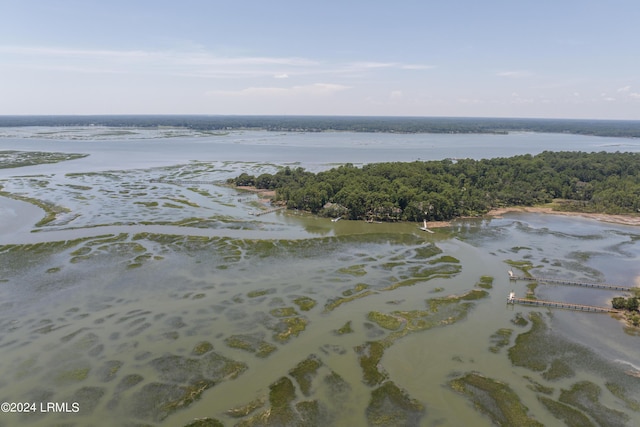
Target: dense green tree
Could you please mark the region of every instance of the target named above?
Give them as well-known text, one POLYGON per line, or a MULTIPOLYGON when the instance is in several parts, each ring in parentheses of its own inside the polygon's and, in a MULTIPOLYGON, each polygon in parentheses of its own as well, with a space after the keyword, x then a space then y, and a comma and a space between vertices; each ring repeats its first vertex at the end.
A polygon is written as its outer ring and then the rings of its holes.
POLYGON ((235 177, 234 183, 235 185, 242 186, 251 186, 255 185, 255 177, 246 173, 243 173, 236 178, 235 177))
POLYGON ((612 307, 617 310, 627 309, 626 308, 626 299, 623 297, 614 297, 612 300, 612 307))
POLYGON ((563 209, 580 211, 634 214, 640 212, 640 153, 614 153, 544 152, 535 156, 528 155, 480 160, 465 159, 455 162, 450 160, 401 163, 397 162, 368 164, 361 168, 348 164, 316 174, 297 168, 286 167, 274 174, 262 174, 257 178, 245 173, 230 181, 238 185, 255 185, 261 188, 276 189, 276 199, 286 202, 288 207, 328 214, 337 210, 323 210, 328 202, 348 209, 348 217, 352 219, 401 220, 411 221, 434 220, 447 220, 455 217, 480 215, 495 207, 512 206, 528 206, 549 202, 558 197, 565 201, 560 205, 563 209))

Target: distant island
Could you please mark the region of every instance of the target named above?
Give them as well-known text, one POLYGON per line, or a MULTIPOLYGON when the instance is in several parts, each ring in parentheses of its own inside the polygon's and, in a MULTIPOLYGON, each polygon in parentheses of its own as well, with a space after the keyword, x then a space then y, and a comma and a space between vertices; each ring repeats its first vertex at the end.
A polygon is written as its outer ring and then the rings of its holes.
POLYGON ((119 127, 177 127, 198 130, 218 131, 235 130, 261 130, 287 132, 319 132, 330 131, 408 133, 505 134, 511 132, 563 133, 584 135, 640 138, 640 121, 613 120, 499 118, 427 117, 306 116, 227 116, 205 115, 100 115, 62 116, 0 116, 0 127, 33 126, 96 126, 119 127))
POLYGON ((640 211, 640 153, 616 153, 552 152, 546 151, 540 154, 478 160, 468 159, 367 164, 360 168, 347 164, 324 172, 312 173, 300 168, 283 167, 275 174, 266 173, 256 176, 245 173, 229 180, 229 184, 275 191, 274 203, 328 217, 373 221, 447 221, 455 218, 480 216, 496 208, 539 205, 554 202, 554 209, 577 212, 638 215, 640 211))

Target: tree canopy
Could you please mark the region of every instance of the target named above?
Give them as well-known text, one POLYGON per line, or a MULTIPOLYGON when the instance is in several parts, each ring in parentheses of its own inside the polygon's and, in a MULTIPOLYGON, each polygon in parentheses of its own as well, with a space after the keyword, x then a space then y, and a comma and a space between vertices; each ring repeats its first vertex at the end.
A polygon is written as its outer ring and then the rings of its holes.
POLYGON ((634 214, 640 212, 640 153, 614 153, 554 152, 546 151, 537 155, 523 155, 506 158, 374 163, 359 167, 348 164, 315 174, 302 169, 285 167, 274 174, 263 173, 257 177, 244 173, 228 182, 238 185, 252 185, 258 188, 276 190, 276 199, 291 208, 306 210, 320 215, 384 221, 396 221, 449 220, 456 217, 481 215, 493 208, 515 206, 530 206, 562 199, 559 209, 575 211, 621 214, 634 214))

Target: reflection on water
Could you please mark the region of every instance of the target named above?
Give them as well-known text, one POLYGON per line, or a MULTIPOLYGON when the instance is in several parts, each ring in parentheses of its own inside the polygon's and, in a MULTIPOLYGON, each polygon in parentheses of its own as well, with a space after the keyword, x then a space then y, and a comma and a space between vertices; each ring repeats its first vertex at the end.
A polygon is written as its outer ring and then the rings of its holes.
MULTIPOLYGON (((527 284, 507 280, 508 262, 530 262, 533 274, 570 279, 636 285, 639 229, 574 218, 532 214, 511 214, 499 219, 462 220, 433 234, 421 233, 415 224, 379 224, 321 219, 293 211, 255 217, 248 214, 259 207, 257 197, 217 185, 202 187, 149 184, 152 179, 195 179, 207 176, 219 181, 242 170, 264 171, 275 166, 264 164, 236 164, 217 161, 107 173, 82 172, 81 162, 74 165, 77 175, 60 174, 61 166, 47 166, 37 178, 22 177, 3 180, 4 189, 35 199, 51 199, 71 209, 68 219, 27 232, 38 218, 25 202, 2 200, 0 215, 13 225, 3 232, 0 253, 0 402, 78 402, 79 413, 0 414, 0 426, 99 425, 186 425, 199 418, 212 417, 228 425, 292 424, 319 425, 369 425, 390 418, 389 425, 488 425, 505 414, 484 415, 475 408, 472 399, 454 390, 461 378, 487 378, 482 398, 487 410, 496 405, 489 388, 504 383, 528 409, 524 416, 554 426, 571 410, 603 425, 633 425, 638 418, 638 381, 632 374, 640 364, 636 337, 626 334, 622 325, 607 315, 506 306, 509 291, 524 297, 527 284), (586 407, 582 404, 594 389, 600 396, 586 407)), ((539 298, 607 306, 613 294, 602 290, 540 285, 534 291, 539 298)))

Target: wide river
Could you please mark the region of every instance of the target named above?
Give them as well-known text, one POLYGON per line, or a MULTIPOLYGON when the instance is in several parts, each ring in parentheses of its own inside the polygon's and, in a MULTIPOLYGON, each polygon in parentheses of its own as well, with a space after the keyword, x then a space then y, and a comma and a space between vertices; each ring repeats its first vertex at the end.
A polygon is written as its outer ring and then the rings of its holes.
MULTIPOLYGON (((507 305, 509 291, 525 297, 528 283, 509 281, 507 271, 528 268, 533 275, 633 287, 640 285, 640 228, 571 217, 525 213, 458 221, 429 235, 413 224, 376 224, 329 220, 291 211, 252 215, 263 207, 257 196, 223 186, 224 181, 243 172, 257 175, 285 165, 318 171, 349 162, 358 165, 374 162, 504 157, 546 151, 640 151, 639 140, 552 134, 479 135, 231 132, 217 135, 173 129, 41 128, 0 128, 0 151, 25 151, 35 162, 43 159, 41 152, 82 153, 88 157, 55 163, 0 169, 0 187, 12 197, 0 197, 0 403, 0 426, 38 426, 221 425, 271 425, 346 425, 490 426, 514 420, 502 404, 511 394, 522 403, 528 425, 580 425, 640 425, 640 335, 612 315, 507 305), (60 208, 54 221, 38 225, 45 213, 35 202, 60 208), (537 330, 536 312, 543 321, 537 330)), ((539 284, 534 291, 538 298, 607 307, 622 292, 539 284)))

